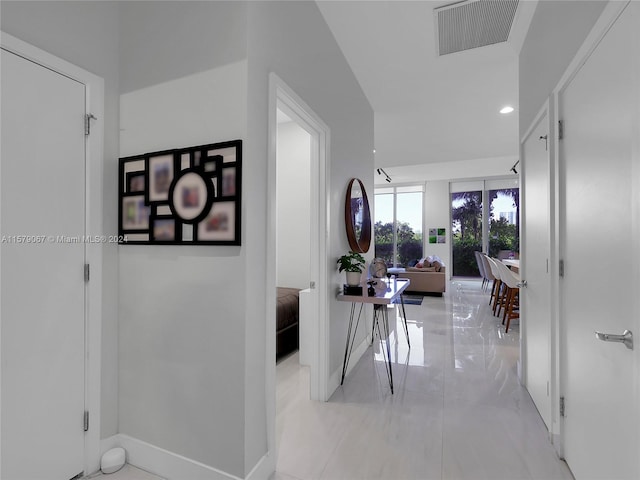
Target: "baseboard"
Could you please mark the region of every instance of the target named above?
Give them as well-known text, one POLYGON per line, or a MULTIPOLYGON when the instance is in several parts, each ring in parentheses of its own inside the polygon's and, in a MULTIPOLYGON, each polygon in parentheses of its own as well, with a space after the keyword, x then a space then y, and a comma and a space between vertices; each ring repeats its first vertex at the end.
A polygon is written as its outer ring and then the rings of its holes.
POLYGON ((275 454, 267 454, 260 459, 256 465, 247 476, 245 480, 264 480, 269 479, 271 475, 275 472, 276 464, 275 454))
MULTIPOLYGON (((369 334, 367 334, 360 344, 357 345, 352 352, 348 367, 344 378, 350 373, 370 345, 369 340, 369 334)), ((340 385, 342 374, 342 364, 330 376, 328 388, 328 397, 330 397, 340 385)))
MULTIPOLYGON (((127 454, 127 463, 168 480, 243 480, 238 477, 220 470, 145 442, 123 434, 119 434, 102 440, 101 447, 103 453, 112 448, 117 447, 123 447, 127 454)), ((247 477, 247 479, 260 480, 268 478, 272 472, 268 456, 264 456, 258 463, 247 477)))
POLYGON ((564 451, 560 435, 556 433, 552 433, 551 436, 551 441, 556 452, 559 458, 564 460, 564 451))

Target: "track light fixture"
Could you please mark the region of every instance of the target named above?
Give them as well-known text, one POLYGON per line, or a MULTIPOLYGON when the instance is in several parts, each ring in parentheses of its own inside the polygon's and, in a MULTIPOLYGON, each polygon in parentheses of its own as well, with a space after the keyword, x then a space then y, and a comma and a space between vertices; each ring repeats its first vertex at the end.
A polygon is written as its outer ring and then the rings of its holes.
POLYGON ((518 170, 517 172, 516 167, 519 163, 519 160, 511 167, 510 172, 511 170, 514 174, 518 174, 518 170))
POLYGON ((381 168, 377 168, 377 172, 379 175, 383 175, 387 178, 384 179, 389 183, 391 183, 391 177, 381 168))

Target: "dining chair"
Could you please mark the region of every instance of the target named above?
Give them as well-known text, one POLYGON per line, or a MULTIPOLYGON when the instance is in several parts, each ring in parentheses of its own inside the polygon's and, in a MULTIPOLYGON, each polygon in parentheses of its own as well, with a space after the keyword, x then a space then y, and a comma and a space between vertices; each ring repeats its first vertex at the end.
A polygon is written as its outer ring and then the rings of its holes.
POLYGON ((503 323, 504 325, 506 320, 505 333, 508 333, 511 320, 515 318, 519 318, 519 292, 520 276, 511 270, 501 262, 498 265, 500 271, 501 279, 506 287, 505 309, 503 317, 503 323))
POLYGON ((494 296, 496 287, 496 277, 493 273, 487 255, 481 252, 480 257, 483 264, 485 275, 487 282, 487 286, 491 281, 492 285, 491 290, 491 294, 489 302, 490 303, 494 296))
POLYGON ((495 279, 494 284, 492 290, 492 294, 490 298, 490 305, 493 299, 492 309, 495 316, 496 315, 496 311, 500 303, 501 293, 503 289, 502 286, 502 281, 500 275, 500 271, 496 263, 497 261, 490 257, 486 256, 485 257, 489 265, 492 273, 495 279))
POLYGON ((482 253, 478 251, 474 251, 475 258, 477 263, 478 269, 483 280, 482 283, 482 289, 485 290, 487 281, 487 277, 484 269, 484 265, 482 260, 481 257, 482 253))

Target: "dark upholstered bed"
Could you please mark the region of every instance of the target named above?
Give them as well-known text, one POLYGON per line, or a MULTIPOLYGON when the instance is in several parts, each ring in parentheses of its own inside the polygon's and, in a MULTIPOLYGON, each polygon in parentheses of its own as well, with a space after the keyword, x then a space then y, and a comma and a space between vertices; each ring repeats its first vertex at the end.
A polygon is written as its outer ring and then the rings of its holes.
POLYGON ((277 319, 276 342, 276 359, 298 349, 299 341, 299 295, 300 289, 281 287, 277 287, 277 319))

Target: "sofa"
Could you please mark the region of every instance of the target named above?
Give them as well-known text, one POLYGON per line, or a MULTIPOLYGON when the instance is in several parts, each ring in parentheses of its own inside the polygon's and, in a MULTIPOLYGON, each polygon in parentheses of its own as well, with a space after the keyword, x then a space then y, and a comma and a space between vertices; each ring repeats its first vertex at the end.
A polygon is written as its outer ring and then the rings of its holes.
POLYGON ((397 273, 399 278, 407 278, 411 281, 407 291, 441 296, 446 290, 446 267, 440 258, 436 256, 430 256, 412 261, 403 271, 397 273))

